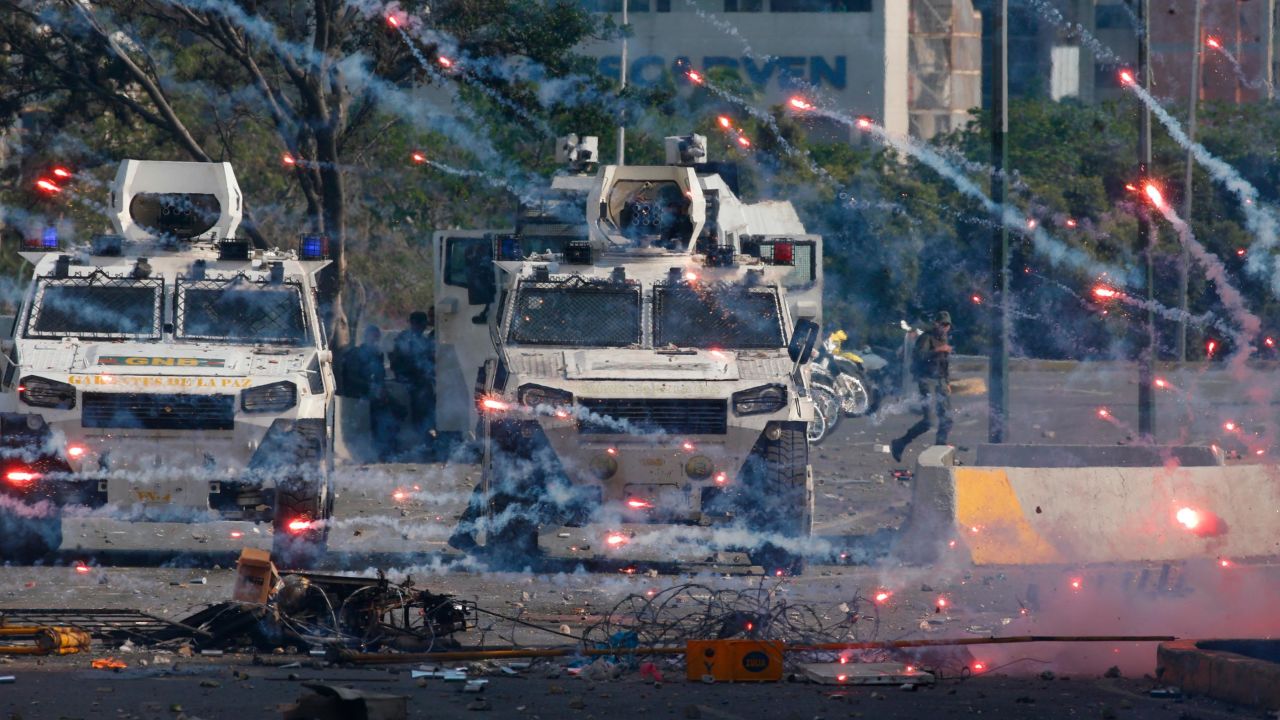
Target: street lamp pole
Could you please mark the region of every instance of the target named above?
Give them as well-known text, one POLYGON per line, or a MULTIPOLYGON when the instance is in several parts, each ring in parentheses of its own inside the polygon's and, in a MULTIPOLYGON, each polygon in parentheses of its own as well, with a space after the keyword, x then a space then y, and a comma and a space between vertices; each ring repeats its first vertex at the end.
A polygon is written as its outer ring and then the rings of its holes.
POLYGON ((1007 63, 1008 29, 1008 0, 999 0, 997 7, 996 43, 992 65, 994 83, 992 91, 992 162, 994 167, 990 182, 991 196, 998 210, 991 241, 992 303, 989 334, 988 403, 988 438, 991 443, 1004 443, 1008 417, 1008 365, 1007 342, 1009 332, 1008 317, 1008 231, 1002 216, 1007 197, 1005 173, 1008 159, 1007 135, 1008 73, 1007 63))
MULTIPOLYGON (((1191 75, 1189 97, 1188 135, 1191 141, 1195 141, 1197 129, 1197 111, 1200 98, 1201 72, 1203 46, 1202 27, 1202 0, 1194 0, 1191 75)), ((1179 266, 1179 307, 1181 312, 1179 318, 1176 345, 1177 357, 1180 363, 1187 360, 1187 332, 1189 268, 1190 261, 1189 250, 1186 245, 1182 243, 1179 266)), ((1184 181, 1183 216, 1189 224, 1192 218, 1193 200, 1193 180, 1194 158, 1190 147, 1186 155, 1184 181)))
MULTIPOLYGON (((1141 437, 1149 441, 1154 438, 1154 410, 1153 379, 1156 348, 1155 339, 1154 294, 1154 242, 1151 220, 1147 210, 1143 209, 1138 214, 1138 245, 1144 261, 1148 307, 1139 353, 1138 404, 1138 430, 1141 437)), ((1140 32, 1137 69, 1138 79, 1145 91, 1150 92, 1149 46, 1150 41, 1149 0, 1138 0, 1138 17, 1140 32)), ((1152 159, 1151 140, 1151 114, 1144 102, 1139 109, 1139 177, 1144 184, 1148 181, 1152 159)))

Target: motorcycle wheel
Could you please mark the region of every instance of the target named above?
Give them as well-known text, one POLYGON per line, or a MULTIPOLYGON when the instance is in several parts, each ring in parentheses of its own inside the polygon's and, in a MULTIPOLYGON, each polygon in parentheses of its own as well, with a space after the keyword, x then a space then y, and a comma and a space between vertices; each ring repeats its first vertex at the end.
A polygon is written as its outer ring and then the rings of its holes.
POLYGON ((807 435, 811 444, 819 444, 828 436, 838 422, 840 417, 839 403, 833 390, 826 386, 814 384, 812 390, 815 409, 815 420, 808 425, 807 435))
POLYGON ((845 416, 854 417, 868 414, 871 409, 871 398, 867 382, 862 374, 853 374, 843 373, 836 378, 835 387, 839 399, 840 409, 845 416))

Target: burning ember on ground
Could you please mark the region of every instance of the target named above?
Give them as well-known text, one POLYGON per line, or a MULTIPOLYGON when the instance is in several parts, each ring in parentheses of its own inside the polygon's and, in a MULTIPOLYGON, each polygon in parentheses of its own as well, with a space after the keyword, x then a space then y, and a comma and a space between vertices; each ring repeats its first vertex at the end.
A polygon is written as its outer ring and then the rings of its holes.
POLYGON ((891 593, 885 590, 879 590, 874 597, 876 604, 882 604, 888 601, 891 597, 891 593))

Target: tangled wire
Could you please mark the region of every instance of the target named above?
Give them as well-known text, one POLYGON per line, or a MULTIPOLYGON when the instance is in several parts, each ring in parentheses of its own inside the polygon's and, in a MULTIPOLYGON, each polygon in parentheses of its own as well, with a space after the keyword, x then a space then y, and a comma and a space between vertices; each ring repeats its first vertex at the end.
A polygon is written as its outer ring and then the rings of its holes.
POLYGON ((806 645, 820 643, 875 641, 880 629, 880 619, 877 605, 855 592, 850 599, 825 607, 789 601, 786 596, 787 582, 762 580, 758 585, 746 588, 718 589, 699 583, 686 583, 658 591, 629 595, 621 600, 598 622, 586 628, 583 635, 584 642, 599 647, 657 647, 682 645, 689 640, 744 638, 781 641, 792 645, 806 645))

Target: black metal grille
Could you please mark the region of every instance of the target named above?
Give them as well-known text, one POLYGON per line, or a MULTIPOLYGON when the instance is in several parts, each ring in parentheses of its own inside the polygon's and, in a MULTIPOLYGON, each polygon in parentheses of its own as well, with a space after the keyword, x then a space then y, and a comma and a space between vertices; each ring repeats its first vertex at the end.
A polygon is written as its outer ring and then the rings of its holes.
POLYGON ((178 339, 236 342, 291 344, 304 344, 307 338, 300 285, 294 282, 267 283, 255 282, 242 276, 231 279, 179 280, 177 284, 175 319, 178 339))
POLYGON ((235 395, 115 393, 85 392, 83 396, 82 425, 87 428, 114 428, 160 430, 228 430, 234 427, 235 395))
POLYGON ((29 314, 26 337, 123 338, 157 340, 160 336, 161 302, 164 284, 162 278, 128 278, 112 277, 99 270, 88 275, 63 278, 45 278, 41 281, 29 314))
POLYGON ((727 404, 726 400, 690 399, 597 399, 583 398, 578 403, 591 414, 580 422, 580 432, 584 434, 633 434, 660 433, 686 435, 691 434, 725 434, 727 430, 727 404))
POLYGON ((639 286, 633 282, 620 282, 585 280, 578 275, 564 279, 521 282, 510 325, 509 339, 517 344, 530 345, 563 345, 579 347, 624 347, 642 342, 641 293, 639 286))
POLYGON ((654 316, 654 347, 668 346, 706 348, 781 348, 784 344, 777 291, 770 287, 750 288, 729 284, 694 285, 678 282, 655 284, 653 292, 654 316))

